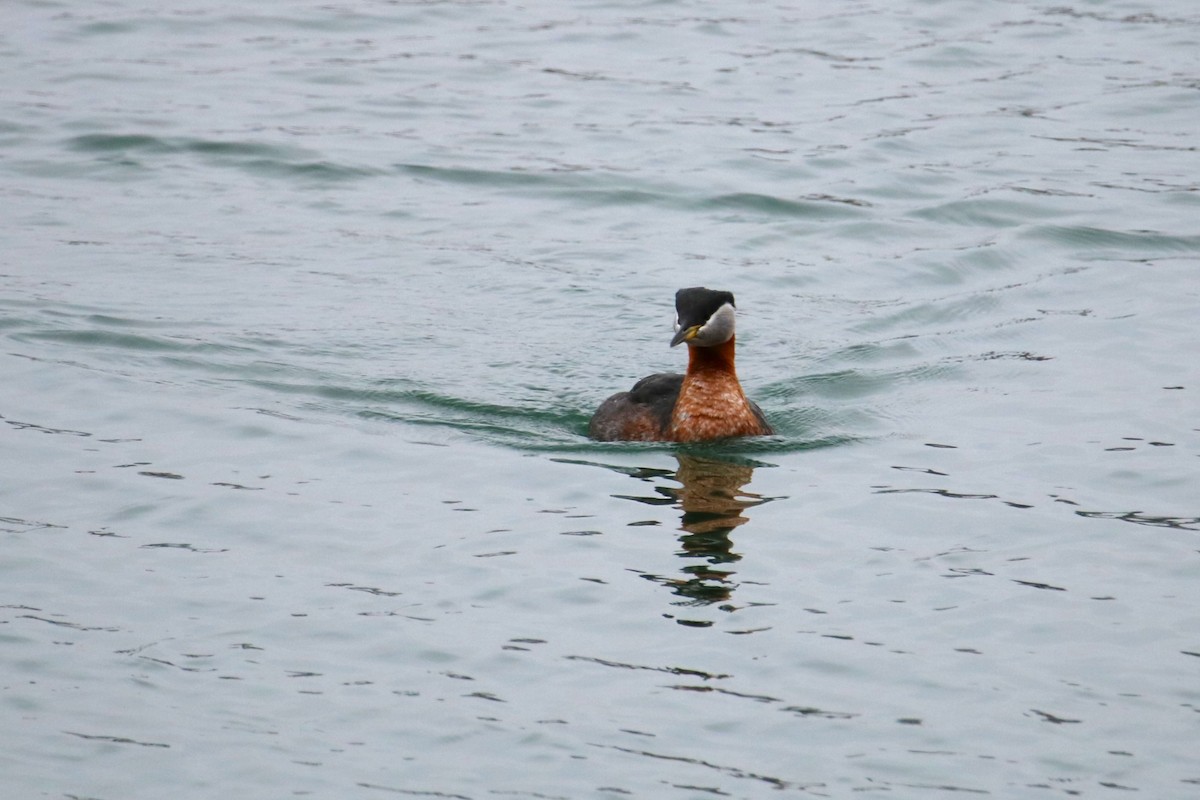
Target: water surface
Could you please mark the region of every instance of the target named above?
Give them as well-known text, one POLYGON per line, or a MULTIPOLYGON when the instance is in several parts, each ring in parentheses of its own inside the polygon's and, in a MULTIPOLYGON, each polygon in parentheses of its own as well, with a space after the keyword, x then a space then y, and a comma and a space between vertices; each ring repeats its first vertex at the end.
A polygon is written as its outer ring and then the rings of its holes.
POLYGON ((1200 15, 1186 2, 818 4, 604 3, 574 6, 480 2, 236 6, 203 0, 183 7, 22 2, 9 7, 0 57, 12 79, 0 100, 0 238, 0 473, 2 782, 9 796, 93 798, 252 796, 613 798, 1046 796, 1194 796, 1200 665, 1196 274, 1200 261, 1195 125, 1200 105, 1200 15), (693 284, 728 289, 739 298, 739 374, 779 431, 767 439, 692 447, 590 443, 583 434, 592 408, 646 373, 681 369, 683 354, 668 348, 674 289, 693 284))

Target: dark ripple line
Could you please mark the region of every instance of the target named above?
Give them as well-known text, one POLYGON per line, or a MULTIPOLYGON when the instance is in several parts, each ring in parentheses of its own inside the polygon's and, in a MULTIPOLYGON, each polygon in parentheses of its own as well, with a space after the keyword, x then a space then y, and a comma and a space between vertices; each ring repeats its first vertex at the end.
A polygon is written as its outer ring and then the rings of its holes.
MULTIPOLYGON (((701 686, 682 684, 667 686, 674 690, 702 693, 719 694, 753 701, 768 704, 784 702, 781 698, 735 691, 717 686, 701 686)), ((788 705, 779 707, 779 710, 803 717, 817 717, 833 720, 849 720, 861 715, 853 712, 832 711, 812 706, 788 705)))
POLYGON ((1043 13, 1047 16, 1067 16, 1079 19, 1089 19, 1104 22, 1113 22, 1129 24, 1157 24, 1180 25, 1193 24, 1195 20, 1184 17, 1166 17, 1150 12, 1142 12, 1120 16, 1088 11, 1080 11, 1068 6, 1059 6, 1047 9, 1043 13))
POLYGON ((6 419, 1 416, 0 417, 5 423, 18 430, 31 430, 49 434, 57 434, 81 437, 91 437, 93 434, 83 431, 50 427, 28 422, 6 419))
POLYGON ((170 748, 169 744, 163 743, 138 741, 127 737, 87 734, 71 731, 62 731, 66 734, 89 740, 95 740, 104 741, 121 744, 132 744, 145 747, 170 748))
POLYGON ((49 529, 61 529, 65 530, 67 526, 29 520, 14 517, 0 516, 0 532, 13 533, 26 533, 32 530, 49 529), (17 525, 22 526, 22 529, 3 527, 7 525, 17 525))
POLYGON ((633 670, 641 670, 663 672, 671 674, 697 677, 705 680, 714 679, 723 679, 733 677, 728 674, 716 674, 687 668, 650 666, 611 661, 595 657, 572 655, 564 656, 567 660, 573 660, 589 662, 605 666, 633 670))
POLYGON ((736 691, 719 687, 690 685, 686 684, 677 684, 666 687, 674 690, 705 693, 714 693, 746 699, 764 703, 770 703, 783 702, 780 698, 764 695, 759 695, 741 692, 736 691))
POLYGON ((1156 151, 1196 152, 1200 147, 1180 145, 1164 145, 1152 144, 1130 139, 1103 138, 1091 137, 1068 137, 1040 136, 1036 135, 1031 138, 1047 139, 1052 141, 1067 142, 1094 145, 1101 145, 1114 148, 1127 148, 1156 151))
POLYGON ((956 786, 949 784, 924 784, 891 782, 880 782, 885 786, 900 786, 908 788, 929 789, 952 792, 962 792, 966 793, 986 795, 992 793, 987 790, 956 786))
POLYGON ((1040 582, 1015 579, 1012 582, 1022 585, 1037 589, 1063 592, 1067 591, 1065 588, 1040 582))
POLYGON ((355 785, 363 788, 380 790, 400 794, 412 796, 425 797, 446 798, 450 800, 473 800, 469 796, 430 790, 413 790, 363 782, 360 782, 355 785))
POLYGON ((135 152, 149 155, 194 154, 211 157, 218 163, 232 163, 256 174, 341 180, 386 174, 384 170, 338 164, 316 158, 313 153, 290 146, 248 141, 227 141, 199 139, 184 137, 159 137, 143 134, 88 134, 67 139, 66 145, 69 150, 99 154, 127 156, 135 152))
POLYGON ((877 488, 874 493, 880 494, 922 493, 937 495, 953 499, 998 499, 998 495, 993 494, 953 492, 947 489, 903 488, 877 488))
POLYGON ((121 630, 116 627, 94 626, 88 626, 63 620, 56 620, 34 615, 26 614, 19 617, 48 623, 57 626, 64 627, 80 631, 93 631, 118 632, 121 630))
POLYGON ((1108 519, 1128 522, 1140 525, 1192 531, 1200 530, 1194 526, 1200 523, 1200 517, 1177 517, 1148 515, 1138 511, 1122 512, 1076 511, 1077 515, 1085 518, 1096 519, 1108 519))
POLYGON ((736 767, 717 764, 699 758, 671 755, 615 745, 606 745, 594 744, 593 746, 610 749, 629 754, 699 766, 725 773, 731 777, 756 780, 767 784, 777 789, 793 788, 803 791, 825 787, 824 783, 803 784, 753 772, 736 767))

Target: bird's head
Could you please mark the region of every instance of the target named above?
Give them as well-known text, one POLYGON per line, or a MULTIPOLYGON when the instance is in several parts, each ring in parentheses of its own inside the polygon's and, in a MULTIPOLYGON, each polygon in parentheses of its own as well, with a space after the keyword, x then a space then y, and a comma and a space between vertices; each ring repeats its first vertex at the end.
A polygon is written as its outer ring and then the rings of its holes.
POLYGON ((670 343, 672 347, 685 342, 690 346, 711 347, 727 343, 735 334, 735 303, 733 294, 727 291, 713 290, 701 287, 679 289, 676 294, 676 309, 675 334, 670 343))

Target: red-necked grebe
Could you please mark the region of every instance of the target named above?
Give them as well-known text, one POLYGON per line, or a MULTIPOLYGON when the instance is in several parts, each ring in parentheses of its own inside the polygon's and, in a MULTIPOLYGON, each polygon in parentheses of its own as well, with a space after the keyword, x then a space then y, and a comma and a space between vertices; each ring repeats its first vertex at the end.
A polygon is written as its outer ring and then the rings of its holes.
POLYGON ((601 404, 589 423, 589 436, 600 441, 668 441, 689 442, 741 436, 769 435, 773 433, 760 408, 745 396, 735 371, 735 304, 733 293, 696 287, 681 289, 676 293, 676 322, 671 347, 687 342, 689 352, 687 374, 655 374, 639 380, 630 391, 615 394, 601 404))

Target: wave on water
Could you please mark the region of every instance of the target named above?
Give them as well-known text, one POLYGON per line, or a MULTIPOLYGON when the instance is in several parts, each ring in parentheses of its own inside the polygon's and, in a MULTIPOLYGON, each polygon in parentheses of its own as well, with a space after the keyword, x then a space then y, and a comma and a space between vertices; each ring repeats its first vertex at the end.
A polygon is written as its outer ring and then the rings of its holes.
POLYGON ((650 182, 623 172, 555 166, 538 169, 489 169, 404 163, 387 166, 371 166, 337 162, 315 151, 292 144, 252 140, 228 140, 178 136, 161 136, 134 132, 75 135, 64 142, 66 151, 93 157, 85 164, 26 164, 25 171, 62 173, 64 169, 99 170, 107 180, 114 168, 127 178, 143 173, 148 177, 168 159, 191 158, 202 160, 207 166, 238 170, 253 177, 287 179, 327 184, 399 176, 413 180, 474 187, 479 190, 569 200, 573 205, 626 207, 644 205, 682 212, 708 214, 735 221, 741 217, 817 220, 852 220, 865 216, 872 204, 861 198, 814 193, 791 196, 749 191, 721 191, 722 187, 650 182))
POLYGON ((165 137, 136 133, 94 133, 73 137, 66 142, 67 149, 75 152, 93 154, 103 163, 116 163, 125 168, 152 167, 152 159, 175 155, 196 156, 204 159, 211 165, 237 168, 257 176, 310 179, 323 182, 352 180, 383 174, 384 170, 367 167, 334 163, 307 149, 291 145, 241 140, 233 141, 183 137, 165 137))
MULTIPOLYGON (((617 452, 671 450, 679 447, 671 443, 595 443, 585 435, 594 403, 569 390, 569 378, 548 371, 545 396, 531 397, 516 389, 491 386, 495 397, 477 397, 481 384, 457 384, 438 389, 422 378, 378 377, 378 368, 361 353, 326 343, 315 345, 252 333, 233 333, 216 325, 140 319, 76 308, 41 309, 34 313, 14 313, 5 317, 5 335, 17 356, 105 373, 148 384, 179 387, 217 399, 236 396, 236 404, 295 419, 342 419, 436 429, 498 445, 539 452, 617 452)), ((852 371, 778 383, 756 392, 779 433, 775 436, 690 446, 696 450, 727 454, 770 454, 841 445, 864 437, 839 405, 862 394, 861 377, 852 371)))
POLYGON ((1092 251, 1101 251, 1107 254, 1119 255, 1123 253, 1141 260, 1155 256, 1168 256, 1200 253, 1200 235, 1180 235, 1151 230, 1114 230, 1090 226, 1042 225, 1033 227, 1024 232, 1024 236, 1035 241, 1051 243, 1067 249, 1081 257, 1092 251))
POLYGON ((651 183, 624 173, 564 168, 537 170, 496 170, 411 164, 399 164, 397 170, 418 179, 502 190, 521 190, 567 196, 573 202, 595 205, 611 204, 621 206, 647 204, 682 211, 723 214, 740 212, 766 217, 789 217, 815 219, 859 217, 871 203, 857 198, 817 194, 789 197, 753 192, 714 192, 691 186, 651 183))

